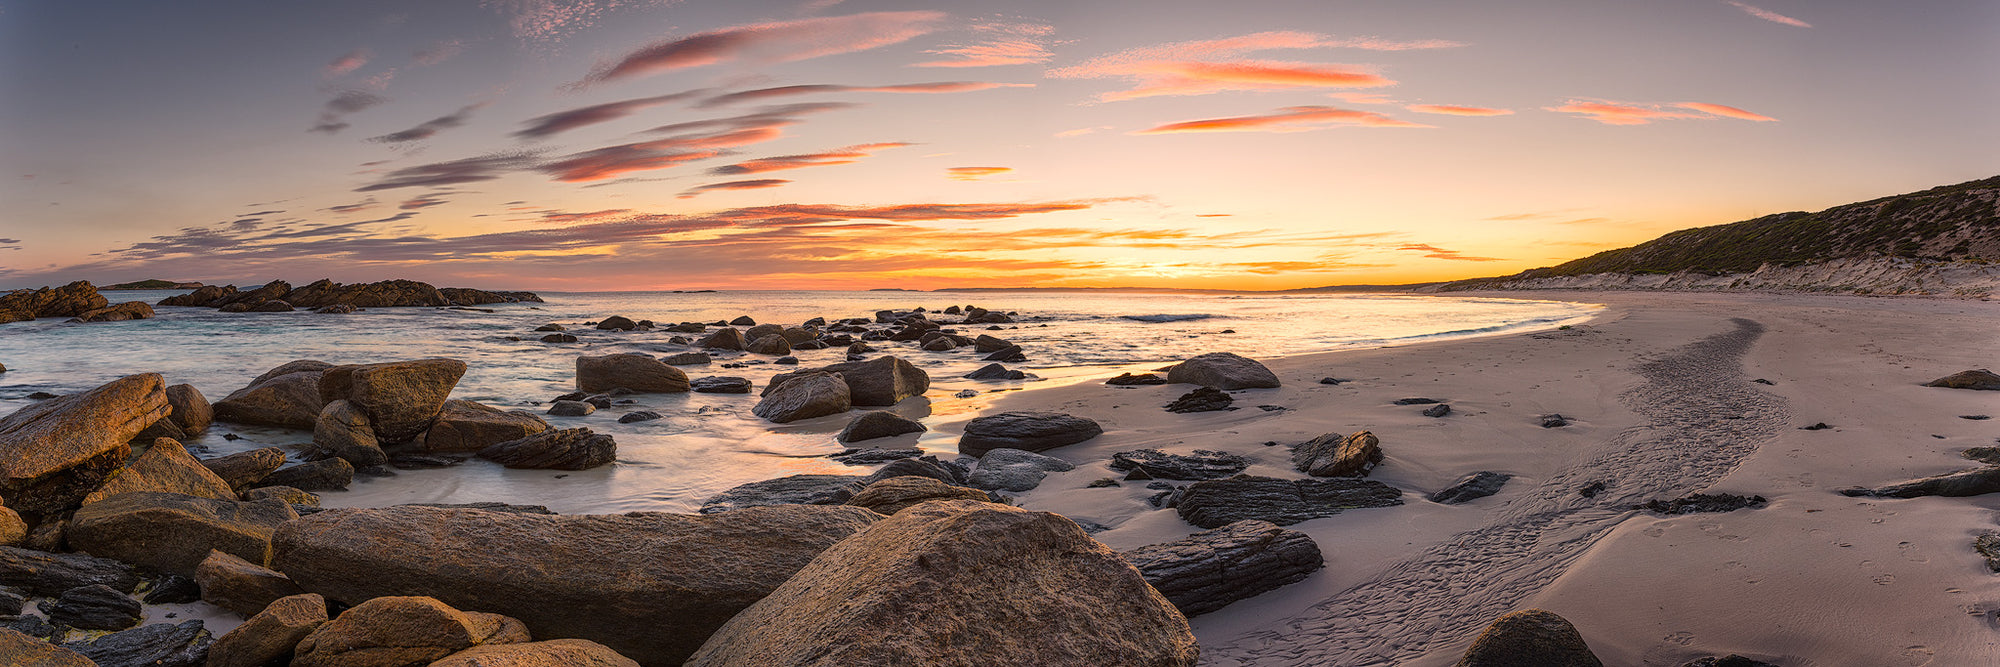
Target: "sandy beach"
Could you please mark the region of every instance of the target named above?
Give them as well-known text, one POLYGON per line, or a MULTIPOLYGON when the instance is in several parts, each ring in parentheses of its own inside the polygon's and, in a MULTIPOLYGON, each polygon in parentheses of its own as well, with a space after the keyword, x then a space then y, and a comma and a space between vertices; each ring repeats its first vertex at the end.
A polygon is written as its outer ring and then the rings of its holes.
POLYGON ((1502 613, 1540 606, 1570 619, 1606 665, 1677 665, 1696 658, 1734 653, 1788 665, 1987 665, 2000 649, 2000 582, 1969 545, 1976 534, 1995 527, 1999 497, 1890 499, 1844 497, 1836 491, 1976 467, 1957 452, 1996 442, 1996 421, 1960 417, 2000 413, 2000 398, 1988 392, 1921 387, 1921 383, 1964 369, 1993 367, 2000 336, 2000 302, 1970 300, 1755 294, 1536 292, 1535 297, 1606 305, 1600 316, 1567 330, 1286 357, 1269 350, 1229 350, 1210 337, 1187 352, 1233 351, 1266 361, 1285 386, 1236 392, 1236 411, 1174 414, 1159 409, 1185 386, 1110 387, 1094 382, 1014 394, 995 401, 994 410, 1056 409, 1097 419, 1107 432, 1095 440, 1046 452, 1079 465, 1022 495, 1019 505, 1113 526, 1095 537, 1117 549, 1131 549, 1196 532, 1172 511, 1151 508, 1141 483, 1087 489, 1091 481, 1118 476, 1105 466, 1112 453, 1142 448, 1223 450, 1252 457, 1250 473, 1295 478, 1287 446, 1328 432, 1374 431, 1387 458, 1369 477, 1404 490, 1404 506, 1357 510, 1292 526, 1314 537, 1328 566, 1304 581, 1191 620, 1208 665, 1448 665, 1483 628, 1502 613), (1633 504, 1699 492, 1728 492, 1769 498, 1764 508, 1669 517, 1630 509, 1633 504), (1423 496, 1482 469, 1514 476, 1497 495, 1454 506, 1430 503, 1423 496), (1453 406, 1443 419, 1394 400, 1435 397, 1453 406), (1565 428, 1543 428, 1537 418, 1555 412, 1574 421, 1565 428), (1576 492, 1595 481, 1606 485, 1594 498, 1576 492))

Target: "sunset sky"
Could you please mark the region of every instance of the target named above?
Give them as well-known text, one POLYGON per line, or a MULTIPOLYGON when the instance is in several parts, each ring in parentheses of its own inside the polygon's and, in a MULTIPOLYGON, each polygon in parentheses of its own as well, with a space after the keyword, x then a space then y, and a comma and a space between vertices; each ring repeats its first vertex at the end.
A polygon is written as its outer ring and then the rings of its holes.
POLYGON ((887 0, 56 1, 0 1, 0 288, 159 278, 217 283, 408 278, 455 286, 557 290, 931 288, 969 286, 1135 286, 1268 289, 1425 281, 1511 273, 1649 239, 1665 231, 1827 206, 2000 174, 2000 4, 1987 0, 1537 0, 1510 2, 1396 0, 899 2, 887 0))

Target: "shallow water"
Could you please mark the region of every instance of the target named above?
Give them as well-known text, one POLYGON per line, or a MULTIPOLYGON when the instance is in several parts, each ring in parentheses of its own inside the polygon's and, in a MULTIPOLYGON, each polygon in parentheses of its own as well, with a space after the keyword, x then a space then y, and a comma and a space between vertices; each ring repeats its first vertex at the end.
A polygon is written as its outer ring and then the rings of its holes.
MULTIPOLYGON (((1022 345, 1030 361, 1012 365, 1038 375, 1041 380, 982 382, 958 377, 984 364, 971 349, 923 353, 911 343, 870 342, 879 351, 904 357, 930 373, 933 385, 925 396, 907 399, 893 410, 931 425, 959 422, 985 407, 996 392, 1051 386, 1151 368, 1204 352, 1229 351, 1260 358, 1551 327, 1590 316, 1596 308, 1583 304, 1507 299, 1385 295, 1229 295, 1110 293, 719 292, 715 293, 622 292, 616 293, 542 293, 548 303, 487 305, 493 312, 392 307, 342 315, 295 313, 227 314, 204 308, 159 307, 155 320, 66 325, 56 318, 0 326, 0 414, 26 406, 30 392, 77 392, 130 373, 161 372, 169 383, 191 383, 213 402, 266 370, 294 359, 362 363, 431 357, 461 358, 471 366, 452 397, 541 412, 538 405, 572 389, 575 356, 633 351, 663 356, 691 349, 668 342, 673 332, 601 332, 581 325, 613 314, 659 322, 718 321, 748 315, 759 321, 794 325, 814 317, 870 317, 876 310, 973 304, 1017 314, 1015 324, 946 327, 966 335, 989 333, 1022 345), (561 322, 582 340, 575 344, 544 344, 532 328, 561 322)), ((475 459, 448 469, 403 471, 390 478, 358 478, 349 491, 322 493, 327 506, 377 506, 411 502, 499 501, 545 505, 562 513, 612 513, 643 510, 693 511, 709 496, 740 483, 799 473, 867 473, 820 457, 842 449, 832 438, 849 417, 839 415, 775 426, 749 415, 756 396, 691 393, 629 396, 634 402, 578 418, 546 417, 557 428, 583 426, 614 435, 621 447, 617 464, 580 472, 509 470, 475 459), (667 418, 631 424, 615 422, 626 411, 655 410, 667 418)), ((275 444, 302 451, 310 432, 220 424, 188 445, 201 457, 216 456, 275 444)), ((771 364, 771 357, 724 352, 708 367, 681 367, 692 377, 735 374, 762 385, 771 375, 795 368, 771 364)), ((949 459, 957 436, 935 431, 869 443, 893 446, 919 445, 949 459)), ((842 348, 795 352, 805 368, 842 361, 842 348)), ((179 292, 105 292, 110 301, 156 301, 179 292)))

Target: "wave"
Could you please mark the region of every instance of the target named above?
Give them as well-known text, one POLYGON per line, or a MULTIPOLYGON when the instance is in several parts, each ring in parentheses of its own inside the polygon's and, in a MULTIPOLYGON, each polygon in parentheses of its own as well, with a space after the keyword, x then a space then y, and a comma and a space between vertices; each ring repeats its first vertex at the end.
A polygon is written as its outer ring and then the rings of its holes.
POLYGON ((1203 313, 1196 313, 1192 314, 1160 314, 1128 315, 1118 316, 1122 319, 1156 323, 1163 322, 1188 321, 1208 319, 1216 317, 1216 315, 1203 313))

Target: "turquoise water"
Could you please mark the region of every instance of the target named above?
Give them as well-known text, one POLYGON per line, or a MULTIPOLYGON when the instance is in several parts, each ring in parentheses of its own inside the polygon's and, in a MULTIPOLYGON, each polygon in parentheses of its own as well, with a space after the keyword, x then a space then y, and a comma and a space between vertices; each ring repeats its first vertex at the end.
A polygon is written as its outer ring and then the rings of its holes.
MULTIPOLYGON (((228 314, 201 308, 160 308, 153 320, 68 325, 55 318, 0 326, 0 414, 25 406, 31 392, 72 393, 133 372, 160 372, 172 383, 189 383, 216 401, 271 367, 300 358, 355 364, 427 357, 462 358, 470 367, 453 397, 540 412, 536 404, 572 390, 575 356, 629 351, 664 356, 690 349, 668 342, 672 332, 603 332, 581 325, 611 315, 661 322, 729 320, 744 314, 763 322, 796 325, 810 318, 868 317, 878 310, 975 305, 1016 315, 1017 322, 989 332, 984 325, 952 327, 967 335, 990 333, 1022 345, 1030 361, 1014 366, 1043 377, 1038 381, 978 382, 957 377, 984 364, 971 349, 924 353, 909 343, 870 342, 880 351, 904 357, 932 374, 929 394, 905 400, 895 411, 930 423, 960 420, 985 407, 996 391, 1029 390, 1149 368, 1204 352, 1227 351, 1262 358, 1550 327, 1589 316, 1596 308, 1583 304, 1505 299, 1383 295, 1217 295, 1118 293, 719 292, 715 293, 618 292, 614 293, 542 293, 548 303, 493 305, 493 313, 425 308, 373 309, 349 315, 294 313, 228 314), (563 323, 582 340, 575 345, 544 344, 532 329, 546 323, 563 323)), ((476 460, 443 470, 403 471, 395 477, 360 479, 350 491, 323 494, 330 507, 493 500, 547 505, 560 512, 691 511, 709 496, 738 483, 797 473, 864 473, 816 456, 840 450, 832 437, 847 420, 843 415, 773 426, 749 414, 755 395, 675 394, 630 396, 637 402, 577 418, 548 418, 557 427, 585 426, 614 435, 621 447, 618 464, 584 472, 510 471, 476 460), (618 425, 617 416, 639 408, 663 414, 664 420, 618 425)), ((205 457, 269 445, 297 447, 310 442, 310 432, 222 424, 189 445, 205 457)), ((771 374, 791 370, 759 355, 741 355, 704 367, 682 367, 693 377, 735 374, 762 384, 771 374), (745 368, 723 369, 724 362, 751 363, 745 368)), ((956 437, 935 431, 920 438, 920 445, 949 459, 956 437)), ((843 349, 796 352, 806 367, 842 361, 843 349)), ((156 301, 179 292, 106 292, 111 301, 156 301)))

